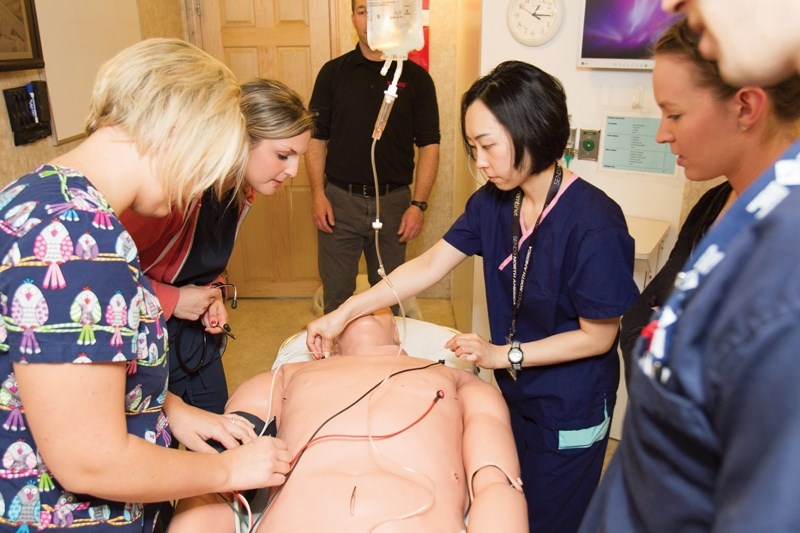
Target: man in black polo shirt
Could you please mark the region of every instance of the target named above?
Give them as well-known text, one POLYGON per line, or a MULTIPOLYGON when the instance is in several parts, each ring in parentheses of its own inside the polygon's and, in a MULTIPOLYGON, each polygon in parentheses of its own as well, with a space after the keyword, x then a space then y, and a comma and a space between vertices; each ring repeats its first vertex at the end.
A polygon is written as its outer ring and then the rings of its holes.
POLYGON ((381 52, 369 49, 367 38, 366 0, 352 0, 352 20, 360 40, 354 50, 326 63, 318 74, 309 106, 317 115, 316 126, 306 156, 312 199, 312 216, 318 230, 318 266, 323 285, 325 314, 333 311, 355 291, 360 255, 364 252, 371 286, 381 280, 372 224, 376 217, 376 194, 380 200, 380 220, 383 225, 380 231, 379 251, 386 275, 405 261, 406 243, 421 233, 428 198, 437 175, 440 139, 438 109, 433 81, 424 69, 410 61, 404 62, 396 99, 385 129, 375 147, 375 161, 379 186, 375 188, 371 158, 373 128, 387 88, 392 81, 396 63, 384 77, 379 73, 384 63, 381 52), (418 153, 413 197, 409 187, 414 179, 414 148, 416 144, 418 153))

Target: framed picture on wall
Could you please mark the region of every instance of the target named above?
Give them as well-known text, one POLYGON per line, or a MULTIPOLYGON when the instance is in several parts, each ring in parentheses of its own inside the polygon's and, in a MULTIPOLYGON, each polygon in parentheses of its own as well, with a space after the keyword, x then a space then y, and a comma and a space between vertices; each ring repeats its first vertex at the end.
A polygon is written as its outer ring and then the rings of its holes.
POLYGON ((0 71, 6 71, 42 68, 44 64, 35 13, 34 0, 1 0, 0 5, 0 71))

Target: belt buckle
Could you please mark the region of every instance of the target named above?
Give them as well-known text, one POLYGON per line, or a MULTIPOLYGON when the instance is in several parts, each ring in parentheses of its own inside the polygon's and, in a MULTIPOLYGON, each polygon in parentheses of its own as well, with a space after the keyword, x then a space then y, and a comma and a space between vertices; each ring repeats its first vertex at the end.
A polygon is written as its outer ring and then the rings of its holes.
POLYGON ((368 186, 366 185, 361 185, 361 192, 363 197, 368 197, 370 196, 368 192, 368 186))

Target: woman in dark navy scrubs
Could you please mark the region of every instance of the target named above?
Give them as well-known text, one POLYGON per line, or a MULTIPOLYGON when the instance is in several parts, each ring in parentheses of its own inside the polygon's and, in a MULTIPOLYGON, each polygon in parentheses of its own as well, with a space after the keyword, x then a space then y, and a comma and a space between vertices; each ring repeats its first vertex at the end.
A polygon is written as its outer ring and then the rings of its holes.
POLYGON ((484 368, 492 369, 509 407, 522 470, 531 531, 575 532, 601 473, 619 377, 617 342, 620 316, 639 294, 632 278, 634 247, 620 207, 600 190, 559 165, 570 132, 565 94, 559 81, 536 67, 510 60, 475 82, 462 100, 462 134, 472 160, 488 182, 471 196, 464 212, 440 241, 425 253, 395 270, 385 281, 347 301, 340 309, 309 324, 308 346, 318 357, 329 351, 331 342, 349 320, 400 299, 404 299, 434 284, 469 256, 482 255, 491 337, 490 341, 474 333, 456 335, 446 345, 457 355, 484 368))

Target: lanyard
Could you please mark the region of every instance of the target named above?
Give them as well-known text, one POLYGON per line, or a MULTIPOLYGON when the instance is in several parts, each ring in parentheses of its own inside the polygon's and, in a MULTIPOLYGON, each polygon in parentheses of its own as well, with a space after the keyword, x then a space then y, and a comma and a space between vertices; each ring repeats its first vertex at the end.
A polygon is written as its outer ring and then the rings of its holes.
POLYGON ((517 288, 517 282, 519 243, 521 237, 520 218, 523 195, 521 188, 517 190, 513 206, 512 259, 512 312, 511 325, 505 341, 509 343, 512 341, 516 331, 516 322, 521 306, 530 260, 541 220, 543 214, 558 192, 562 181, 563 173, 560 165, 556 163, 552 180, 542 210, 538 215, 532 230, 519 283, 519 288, 517 288))
POLYGON ((642 338, 637 344, 635 357, 646 375, 664 385, 668 385, 671 375, 669 364, 671 347, 682 315, 689 302, 704 281, 724 259, 728 248, 742 230, 765 217, 800 185, 800 141, 796 143, 738 198, 722 219, 717 222, 697 245, 693 261, 684 266, 684 270, 677 276, 673 290, 666 302, 642 331, 642 338))

